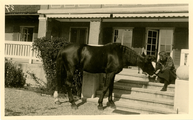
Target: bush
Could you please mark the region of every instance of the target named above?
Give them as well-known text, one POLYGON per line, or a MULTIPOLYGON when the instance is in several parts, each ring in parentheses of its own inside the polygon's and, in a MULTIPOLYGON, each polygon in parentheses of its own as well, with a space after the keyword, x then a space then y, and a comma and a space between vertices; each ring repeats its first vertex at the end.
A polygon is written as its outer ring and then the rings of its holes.
POLYGON ((45 70, 47 81, 47 89, 50 91, 54 90, 55 86, 56 72, 56 61, 57 55, 61 47, 63 47, 70 43, 64 38, 57 38, 59 37, 54 38, 50 38, 42 37, 44 38, 39 38, 35 40, 34 41, 33 45, 33 49, 38 50, 40 51, 38 55, 38 56, 42 58, 44 70, 45 70))
POLYGON ((16 87, 16 88, 20 87, 24 87, 24 86, 26 82, 26 77, 25 77, 23 72, 22 69, 15 67, 17 66, 13 63, 12 62, 11 60, 5 59, 5 87, 16 87))

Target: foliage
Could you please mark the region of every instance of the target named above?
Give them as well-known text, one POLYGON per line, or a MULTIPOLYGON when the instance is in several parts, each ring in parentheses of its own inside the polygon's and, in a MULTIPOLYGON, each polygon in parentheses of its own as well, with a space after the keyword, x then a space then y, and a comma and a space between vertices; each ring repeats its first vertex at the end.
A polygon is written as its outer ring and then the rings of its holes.
POLYGON ((24 87, 24 86, 26 82, 26 77, 25 77, 23 72, 22 69, 18 68, 17 67, 11 60, 5 59, 5 87, 16 87, 16 88, 20 87, 24 87))
POLYGON ((45 70, 47 81, 47 89, 50 91, 54 90, 55 86, 56 72, 56 61, 57 55, 59 51, 61 48, 66 46, 66 45, 70 43, 64 38, 57 38, 59 37, 49 38, 44 37, 40 38, 37 38, 33 43, 33 49, 38 50, 39 50, 39 52, 38 56, 41 58, 42 58, 44 70, 45 70))
MULTIPOLYGON (((37 85, 35 86, 41 89, 47 89, 45 88, 46 84, 43 80, 39 79, 32 71, 28 70, 26 72, 30 77, 31 75, 31 78, 35 81, 37 85)), ((29 84, 29 86, 30 86, 30 85, 29 84)))

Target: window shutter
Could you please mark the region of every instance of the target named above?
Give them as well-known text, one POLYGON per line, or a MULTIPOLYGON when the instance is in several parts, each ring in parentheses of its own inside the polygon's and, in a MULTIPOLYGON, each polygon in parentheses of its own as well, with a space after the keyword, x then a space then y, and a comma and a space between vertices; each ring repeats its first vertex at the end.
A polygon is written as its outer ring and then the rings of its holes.
POLYGON ((188 44, 189 44, 188 41, 189 43, 188 38, 188 28, 177 28, 175 29, 174 38, 174 49, 189 49, 188 44))
POLYGON ((145 46, 145 28, 134 28, 133 30, 133 34, 132 47, 137 48, 141 48, 145 46))

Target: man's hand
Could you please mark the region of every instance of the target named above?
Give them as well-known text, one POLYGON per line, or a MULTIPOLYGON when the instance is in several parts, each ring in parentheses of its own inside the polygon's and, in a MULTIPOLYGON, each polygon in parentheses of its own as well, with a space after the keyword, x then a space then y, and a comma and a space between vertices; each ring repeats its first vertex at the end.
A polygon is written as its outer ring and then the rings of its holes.
POLYGON ((152 78, 156 76, 156 74, 152 74, 154 75, 151 75, 148 77, 152 78))
POLYGON ((159 69, 154 73, 157 74, 160 72, 160 69, 159 69))

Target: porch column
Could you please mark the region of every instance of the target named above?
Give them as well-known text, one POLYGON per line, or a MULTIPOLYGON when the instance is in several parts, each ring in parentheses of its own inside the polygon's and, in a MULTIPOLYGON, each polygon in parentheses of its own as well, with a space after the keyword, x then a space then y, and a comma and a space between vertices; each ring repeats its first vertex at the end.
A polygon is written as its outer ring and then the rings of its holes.
POLYGON ((99 19, 92 19, 90 22, 90 27, 89 36, 89 40, 88 44, 94 45, 98 45, 99 41, 100 29, 101 24, 101 20, 99 19))
POLYGON ((38 34, 38 38, 45 37, 46 35, 47 23, 47 19, 44 15, 40 15, 39 18, 39 23, 38 34))
MULTIPOLYGON (((103 80, 103 76, 102 72, 101 74, 92 74, 87 72, 83 72, 83 76, 82 93, 82 98, 94 98, 96 94, 96 92, 99 88, 101 86, 100 82, 101 84, 103 80)), ((99 42, 100 29, 101 21, 100 19, 93 19, 90 21, 90 25, 89 38, 88 44, 91 45, 97 46, 99 42)))

